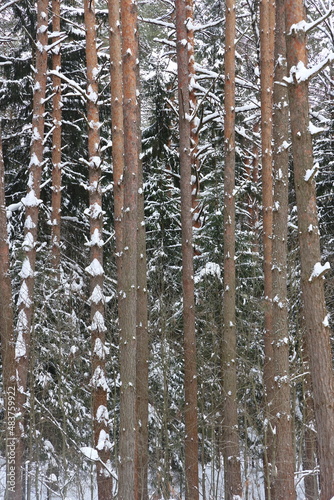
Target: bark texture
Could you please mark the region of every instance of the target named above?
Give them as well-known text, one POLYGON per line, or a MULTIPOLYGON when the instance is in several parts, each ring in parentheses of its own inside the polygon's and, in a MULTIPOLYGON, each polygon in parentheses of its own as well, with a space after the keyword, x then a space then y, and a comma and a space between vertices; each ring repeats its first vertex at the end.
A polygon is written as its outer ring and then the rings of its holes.
POLYGON ((13 499, 21 500, 23 495, 22 467, 24 462, 24 418, 29 369, 31 336, 33 327, 34 285, 35 281, 36 251, 40 197, 40 189, 43 158, 44 120, 46 84, 47 76, 47 52, 48 36, 47 32, 48 22, 48 0, 37 0, 37 38, 35 62, 36 66, 33 100, 32 139, 27 194, 22 201, 25 206, 25 219, 23 249, 24 254, 21 274, 22 282, 17 305, 18 309, 18 315, 16 327, 17 335, 15 346, 15 354, 17 394, 17 410, 20 416, 17 420, 16 431, 16 467, 19 472, 16 482, 16 488, 13 499))
POLYGON ((0 334, 2 365, 4 404, 5 406, 5 431, 6 463, 6 486, 5 499, 13 498, 13 491, 15 488, 15 480, 19 474, 14 460, 15 454, 16 442, 14 438, 15 426, 16 400, 14 333, 13 305, 12 300, 12 289, 10 271, 10 257, 8 239, 6 210, 5 193, 5 169, 2 148, 1 125, 0 128, 0 291, 0 334))
POLYGON ((184 350, 185 370, 185 454, 186 500, 195 500, 199 499, 198 482, 198 435, 197 412, 197 373, 195 327, 194 274, 193 263, 192 207, 191 162, 191 155, 190 132, 189 76, 188 69, 189 57, 187 45, 186 8, 186 0, 176 0, 177 61, 178 69, 179 130, 180 135, 179 150, 181 182, 181 215, 182 237, 182 269, 183 303, 184 350))
MULTIPOLYGON (((61 186, 62 182, 61 159, 61 122, 62 118, 61 105, 61 78, 54 73, 52 77, 53 93, 54 93, 52 102, 53 106, 52 116, 53 122, 52 145, 52 163, 53 167, 52 174, 52 200, 51 219, 52 231, 51 238, 52 264, 55 271, 59 274, 60 258, 61 224, 61 186)), ((59 42, 52 50, 52 68, 55 72, 60 71, 61 65, 60 36, 53 37, 53 43, 59 42)), ((60 33, 60 0, 52 0, 52 29, 54 33, 60 33)))
POLYGON ((129 0, 122 0, 121 5, 123 79, 124 146, 124 206, 122 219, 123 223, 123 248, 122 259, 125 272, 122 275, 122 290, 120 296, 121 306, 124 313, 120 319, 120 374, 121 378, 120 411, 120 428, 119 499, 123 500, 138 499, 138 493, 136 471, 136 434, 137 430, 136 415, 136 340, 137 330, 136 326, 137 312, 137 256, 138 248, 137 241, 139 170, 139 152, 137 86, 138 43, 137 18, 137 4, 129 0))
POLYGON ((272 122, 274 59, 274 16, 272 0, 261 0, 260 5, 260 65, 261 97, 261 109, 262 185, 263 227, 264 280, 264 343, 265 349, 264 372, 265 406, 266 420, 270 424, 265 426, 265 437, 264 458, 266 499, 270 500, 270 486, 271 466, 273 458, 273 436, 270 423, 272 419, 272 407, 274 379, 274 371, 272 337, 272 209, 273 199, 272 160, 272 122))
POLYGON ((107 352, 105 344, 105 336, 106 328, 104 318, 105 297, 103 291, 104 281, 103 258, 103 222, 101 180, 101 168, 99 122, 98 93, 98 63, 95 27, 96 21, 94 0, 84 0, 84 10, 86 34, 87 93, 88 148, 89 164, 89 190, 90 240, 88 244, 90 248, 90 264, 86 269, 90 276, 90 289, 91 295, 89 299, 91 311, 91 323, 90 327, 92 350, 92 377, 91 381, 92 393, 92 409, 94 444, 99 456, 100 460, 96 465, 98 494, 99 500, 112 500, 112 485, 110 452, 111 444, 109 438, 108 387, 106 378, 105 359, 107 352))
MULTIPOLYGON (((271 401, 274 418, 272 424, 275 430, 275 452, 272 465, 271 490, 271 498, 278 500, 295 500, 296 496, 294 483, 295 457, 293 438, 289 368, 289 339, 288 316, 287 281, 287 249, 288 227, 288 200, 289 182, 288 178, 289 154, 288 148, 289 134, 288 125, 289 121, 287 89, 283 84, 275 83, 273 96, 274 100, 273 133, 274 197, 272 256, 273 336, 274 378, 274 388, 275 398, 271 401)), ((275 81, 283 83, 287 73, 286 60, 284 5, 284 0, 276 0, 275 58, 275 81)))
POLYGON ((289 95, 295 190, 296 194, 301 265, 301 280, 306 336, 314 398, 314 403, 319 455, 321 500, 330 500, 334 495, 334 388, 332 358, 330 336, 324 292, 324 273, 326 266, 322 267, 317 209, 312 141, 309 125, 308 81, 303 78, 300 70, 307 66, 306 33, 296 25, 305 19, 303 0, 286 0, 286 9, 287 58, 289 73, 289 95))
POLYGON ((225 96, 224 105, 225 109, 224 130, 225 156, 224 185, 224 262, 223 329, 222 355, 223 399, 223 445, 224 467, 224 484, 226 500, 232 500, 237 495, 241 496, 242 490, 238 425, 237 400, 237 367, 236 338, 237 334, 236 325, 236 281, 235 258, 235 198, 234 194, 235 184, 235 34, 236 28, 235 5, 234 0, 226 0, 225 58, 225 96))

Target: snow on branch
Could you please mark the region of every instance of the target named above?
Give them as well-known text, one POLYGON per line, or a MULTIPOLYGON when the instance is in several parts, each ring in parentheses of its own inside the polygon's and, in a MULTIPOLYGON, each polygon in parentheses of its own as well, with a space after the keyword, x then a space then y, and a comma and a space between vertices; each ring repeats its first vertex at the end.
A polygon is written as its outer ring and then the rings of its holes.
POLYGON ((304 34, 308 33, 316 27, 333 14, 334 9, 332 6, 325 14, 314 21, 309 23, 308 23, 304 20, 303 20, 298 23, 291 25, 289 35, 292 35, 297 34, 301 32, 306 33, 304 34))
POLYGON ((85 101, 86 101, 90 100, 87 94, 74 80, 70 79, 60 72, 55 70, 50 70, 48 74, 56 76, 58 77, 67 83, 71 88, 75 90, 83 97, 85 101))
POLYGON ((329 262, 327 262, 323 265, 319 262, 317 262, 314 266, 314 268, 310 277, 309 280, 311 282, 316 278, 323 276, 325 272, 329 270, 331 267, 329 262))
POLYGON ((22 0, 12 0, 8 2, 4 5, 0 7, 0 12, 1 12, 12 5, 22 0))
POLYGON ((285 81, 290 84, 297 84, 308 81, 315 76, 320 72, 328 65, 332 63, 334 59, 334 52, 330 52, 324 59, 310 68, 306 68, 303 62, 301 61, 298 62, 297 66, 292 66, 290 70, 290 77, 284 77, 285 81))

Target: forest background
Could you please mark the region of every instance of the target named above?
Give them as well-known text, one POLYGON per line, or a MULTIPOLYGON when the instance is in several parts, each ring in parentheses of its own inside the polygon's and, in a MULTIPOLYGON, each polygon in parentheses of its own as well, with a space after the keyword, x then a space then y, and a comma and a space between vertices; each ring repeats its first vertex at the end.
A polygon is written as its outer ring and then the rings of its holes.
POLYGON ((295 2, 188 0, 130 1, 20 0, 0 4, 0 108, 2 145, 0 149, 1 365, 0 492, 6 499, 142 499, 283 499, 331 500, 334 495, 333 335, 334 185, 333 154, 333 12, 330 0, 295 2), (289 52, 286 69, 285 34, 289 52))

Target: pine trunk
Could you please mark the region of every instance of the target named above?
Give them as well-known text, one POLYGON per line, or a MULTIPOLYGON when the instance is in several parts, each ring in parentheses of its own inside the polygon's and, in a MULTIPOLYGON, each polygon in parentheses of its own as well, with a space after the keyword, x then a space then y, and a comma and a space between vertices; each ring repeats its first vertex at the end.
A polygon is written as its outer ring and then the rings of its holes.
POLYGON ((264 460, 266 496, 267 500, 271 500, 270 488, 272 468, 274 439, 271 423, 273 417, 271 404, 273 399, 274 373, 272 338, 272 206, 273 202, 272 157, 272 119, 274 59, 274 20, 272 0, 261 0, 260 5, 260 47, 261 93, 261 135, 262 157, 262 184, 263 230, 264 276, 264 347, 265 351, 264 370, 265 410, 266 420, 265 435, 264 460))
POLYGON ((112 500, 112 485, 110 452, 111 444, 109 440, 109 419, 107 406, 108 396, 108 387, 106 379, 105 358, 107 351, 105 344, 105 335, 106 329, 104 319, 105 298, 103 291, 104 281, 103 258, 103 227, 101 177, 100 138, 99 130, 98 85, 97 79, 98 71, 98 63, 95 27, 96 22, 94 0, 85 0, 84 5, 86 36, 87 91, 88 98, 87 103, 88 138, 89 176, 89 188, 90 240, 90 264, 86 269, 90 276, 90 289, 91 295, 89 299, 91 310, 91 318, 92 372, 91 386, 92 390, 92 410, 94 445, 97 450, 100 460, 96 465, 98 496, 99 500, 112 500))
POLYGON ((286 60, 284 9, 284 0, 276 0, 275 61, 275 80, 274 93, 273 137, 274 143, 273 155, 274 173, 274 198, 272 256, 273 264, 272 268, 273 324, 273 351, 275 370, 274 387, 275 397, 272 401, 273 420, 272 424, 275 430, 275 456, 272 464, 271 491, 271 498, 275 500, 296 500, 296 494, 294 485, 295 455, 293 440, 289 367, 289 339, 288 316, 287 278, 288 203, 289 181, 288 177, 289 155, 288 149, 289 131, 288 127, 289 119, 287 103, 288 98, 284 80, 287 73, 286 60))
POLYGON ((24 256, 20 275, 22 280, 18 301, 17 336, 15 346, 16 378, 17 390, 17 410, 20 416, 17 420, 16 431, 16 469, 19 475, 15 478, 16 483, 14 496, 10 499, 22 500, 23 492, 23 466, 25 459, 24 428, 24 418, 30 359, 30 349, 33 324, 34 291, 36 258, 36 251, 40 198, 41 181, 43 157, 44 122, 45 100, 47 75, 48 13, 48 0, 37 0, 37 32, 35 81, 33 99, 32 140, 27 194, 22 201, 25 206, 25 219, 23 249, 24 256))
POLYGON ((193 258, 192 213, 191 157, 190 124, 189 75, 188 71, 189 57, 187 45, 186 10, 186 0, 176 0, 177 63, 178 69, 179 130, 180 135, 179 150, 181 182, 181 216, 182 238, 182 269, 183 303, 184 352, 185 372, 185 460, 186 500, 198 500, 199 496, 198 485, 198 435, 197 412, 197 373, 195 327, 194 275, 193 258))
POLYGON ((5 405, 5 426, 6 431, 5 435, 6 457, 6 492, 5 499, 14 498, 13 494, 19 472, 15 467, 15 443, 14 434, 15 430, 16 396, 15 371, 14 330, 12 291, 10 268, 10 257, 8 239, 6 210, 5 193, 5 171, 2 147, 2 132, 0 127, 0 291, 0 308, 1 312, 0 317, 0 334, 2 365, 3 383, 3 390, 5 405))
POLYGON ((224 131, 225 157, 224 184, 224 260, 223 333, 222 354, 223 400, 223 444, 225 500, 232 500, 237 496, 241 496, 242 490, 238 425, 237 392, 237 360, 236 345, 237 341, 236 320, 236 282, 235 259, 235 198, 234 194, 235 184, 235 34, 236 28, 235 5, 234 0, 226 0, 225 61, 225 97, 224 106, 225 110, 224 131))
POLYGON ((298 72, 307 66, 306 34, 304 29, 299 29, 297 24, 305 20, 303 0, 286 0, 286 8, 287 60, 290 73, 289 84, 289 100, 291 124, 294 176, 298 216, 298 222, 301 268, 301 281, 307 346, 309 357, 313 391, 319 455, 321 500, 330 500, 334 495, 334 386, 330 334, 324 292, 323 274, 328 266, 321 266, 321 255, 314 172, 316 168, 314 164, 311 133, 309 127, 308 81, 298 72))
MULTIPOLYGON (((59 274, 60 258, 61 224, 61 185, 62 181, 61 162, 61 133, 62 129, 61 124, 62 117, 61 106, 61 78, 54 73, 52 77, 53 89, 53 109, 52 113, 53 123, 52 146, 52 163, 53 167, 52 174, 52 201, 51 218, 52 232, 51 237, 52 265, 57 275, 59 274)), ((52 39, 53 43, 59 42, 53 49, 52 54, 52 69, 56 72, 61 70, 60 34, 52 39)), ((60 33, 60 0, 52 0, 52 29, 54 33, 60 33)))
POLYGON ((127 271, 122 274, 122 289, 120 299, 120 306, 124 314, 119 318, 120 326, 120 374, 121 380, 120 411, 119 480, 119 500, 138 500, 138 489, 136 471, 137 426, 136 419, 136 367, 137 357, 136 353, 137 327, 137 260, 138 250, 137 227, 138 223, 139 155, 138 118, 139 118, 137 98, 138 54, 137 5, 129 0, 122 0, 121 5, 123 80, 124 145, 124 198, 123 223, 123 244, 122 259, 123 269, 127 271))

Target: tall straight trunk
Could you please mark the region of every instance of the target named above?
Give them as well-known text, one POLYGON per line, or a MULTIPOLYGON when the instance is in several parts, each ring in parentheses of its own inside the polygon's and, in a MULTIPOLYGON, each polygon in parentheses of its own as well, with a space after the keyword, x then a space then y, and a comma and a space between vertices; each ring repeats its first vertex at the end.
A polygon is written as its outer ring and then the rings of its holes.
POLYGON ((123 79, 124 146, 124 198, 123 223, 123 250, 122 259, 123 269, 127 271, 122 274, 121 307, 124 313, 119 319, 120 323, 120 375, 121 379, 120 410, 119 480, 119 500, 125 500, 138 499, 138 493, 136 471, 136 434, 137 430, 136 415, 136 373, 137 303, 137 256, 138 246, 137 242, 139 171, 139 139, 138 135, 139 125, 138 120, 139 116, 137 98, 138 54, 137 5, 130 0, 122 0, 121 5, 123 79))
POLYGON ((235 259, 235 198, 234 194, 235 184, 235 37, 236 25, 235 4, 234 0, 226 0, 225 63, 225 94, 224 107, 225 111, 224 128, 225 159, 224 180, 224 266, 223 327, 222 360, 223 394, 223 444, 225 500, 233 500, 237 495, 241 496, 242 492, 237 404, 237 361, 236 345, 237 341, 236 320, 236 282, 235 259))
POLYGON ((312 390, 312 384, 309 369, 309 357, 305 340, 303 343, 303 356, 304 370, 306 373, 304 380, 303 393, 303 409, 304 407, 303 418, 304 431, 303 440, 303 469, 310 472, 304 478, 305 500, 318 500, 319 496, 317 466, 317 437, 315 428, 314 409, 314 404, 312 390))
MULTIPOLYGON (((136 407, 137 421, 136 471, 138 483, 138 496, 139 500, 148 500, 148 463, 149 459, 148 452, 148 367, 149 350, 148 335, 148 308, 147 285, 147 266, 146 235, 144 205, 144 191, 142 162, 140 160, 138 175, 138 221, 137 236, 138 240, 137 257, 137 372, 136 387, 137 403, 136 407)), ((141 153, 141 114, 139 96, 137 109, 138 119, 138 152, 141 153)), ((139 74, 139 64, 137 69, 138 85, 140 81, 139 74)))
POLYGON ((148 359, 149 355, 148 336, 148 310, 147 283, 146 234, 144 216, 144 203, 143 180, 142 170, 140 167, 138 178, 139 182, 138 197, 138 229, 137 233, 138 239, 137 283, 137 391, 137 408, 136 406, 138 431, 137 442, 136 461, 138 484, 138 495, 139 500, 148 500, 148 386, 148 359))
POLYGON ((197 373, 195 327, 194 275, 193 256, 192 211, 191 160, 190 127, 189 78, 188 69, 189 57, 187 45, 186 10, 186 0, 175 0, 176 12, 177 54, 178 78, 179 122, 179 132, 180 136, 179 149, 181 184, 181 215, 182 237, 182 269, 183 303, 184 352, 185 372, 185 452, 186 500, 195 500, 199 499, 198 482, 198 434, 197 411, 197 373))
POLYGON ((197 99, 195 87, 195 46, 194 29, 193 25, 194 21, 194 4, 193 0, 186 0, 186 22, 187 30, 188 52, 189 93, 190 111, 192 118, 190 122, 191 157, 192 165, 192 176, 191 180, 192 184, 192 199, 193 221, 193 227, 200 228, 200 207, 198 198, 199 196, 199 161, 197 156, 198 152, 198 144, 199 140, 198 127, 198 119, 194 115, 197 105, 197 99))
POLYGON ((274 382, 275 399, 271 401, 274 418, 272 423, 275 430, 275 453, 271 481, 271 497, 276 500, 296 500, 296 495, 294 484, 295 457, 291 411, 291 402, 289 368, 289 347, 287 277, 288 199, 289 182, 288 177, 289 155, 288 149, 289 131, 288 127, 289 119, 287 100, 287 90, 283 80, 287 73, 285 54, 286 55, 284 10, 284 0, 276 0, 275 57, 275 80, 274 93, 273 137, 274 143, 273 153, 274 175, 274 202, 273 221, 272 262, 273 330, 273 351, 275 375, 274 382))
MULTIPOLYGON (((51 217, 52 231, 51 238, 52 264, 54 269, 58 274, 60 263, 61 218, 61 185, 62 181, 61 164, 61 122, 62 118, 61 105, 61 78, 54 73, 52 77, 53 91, 53 105, 52 116, 53 120, 52 149, 52 163, 53 167, 52 174, 52 200, 51 217)), ((52 69, 56 72, 61 70, 60 34, 52 39, 53 43, 59 42, 53 49, 52 54, 52 69)), ((60 0, 52 0, 52 29, 53 33, 60 33, 60 0)))
POLYGON ((319 455, 321 500, 330 500, 334 495, 334 387, 330 333, 325 300, 323 274, 329 264, 321 266, 320 242, 314 174, 314 163, 311 134, 309 128, 308 82, 300 70, 307 66, 306 32, 297 24, 305 21, 303 0, 286 0, 287 63, 290 74, 288 89, 291 123, 294 177, 298 215, 298 225, 301 266, 301 282, 307 346, 309 357, 313 391, 319 455))
POLYGON ((22 477, 24 458, 24 418, 30 358, 30 348, 33 323, 34 289, 35 277, 37 237, 40 199, 40 190, 43 156, 44 120, 46 84, 47 79, 48 7, 48 0, 37 0, 37 32, 35 81, 33 99, 33 105, 31 157, 29 167, 28 189, 27 194, 22 201, 25 206, 25 219, 23 249, 23 261, 20 275, 22 280, 18 301, 17 335, 15 349, 17 395, 17 410, 20 416, 17 420, 16 431, 16 468, 19 473, 16 479, 16 489, 13 499, 21 500, 23 493, 23 475, 22 477))
POLYGON ((273 436, 271 428, 274 373, 272 338, 272 213, 273 195, 272 166, 272 119, 274 60, 274 21, 272 0, 261 0, 260 5, 260 32, 261 110, 261 134, 262 156, 262 195, 263 217, 263 241, 264 263, 264 344, 265 351, 264 372, 265 406, 266 421, 265 436, 264 459, 266 498, 270 500, 270 479, 273 456, 273 436))
POLYGON ((6 500, 13 497, 13 489, 15 492, 15 479, 20 472, 16 470, 15 455, 15 442, 14 435, 15 431, 16 397, 15 371, 14 328, 12 290, 10 271, 10 257, 8 239, 6 210, 5 193, 5 171, 2 147, 2 132, 0 126, 0 291, 0 308, 1 312, 0 317, 0 336, 2 363, 3 385, 3 389, 5 404, 5 419, 6 431, 5 435, 6 457, 6 492, 5 496, 6 500))
POLYGON ((98 494, 99 500, 110 500, 112 496, 112 478, 110 472, 111 467, 110 452, 111 444, 109 440, 109 419, 107 406, 108 396, 108 387, 106 379, 105 356, 107 352, 105 344, 105 335, 106 329, 104 319, 105 298, 103 291, 104 281, 103 258, 103 239, 102 235, 103 227, 101 180, 100 136, 99 132, 98 83, 97 79, 98 71, 98 63, 95 26, 96 22, 94 0, 84 0, 84 11, 86 35, 87 94, 88 147, 89 165, 90 243, 90 265, 85 269, 90 275, 90 291, 91 323, 90 327, 92 350, 92 377, 91 381, 92 395, 92 409, 94 445, 97 450, 100 460, 96 465, 98 494))

